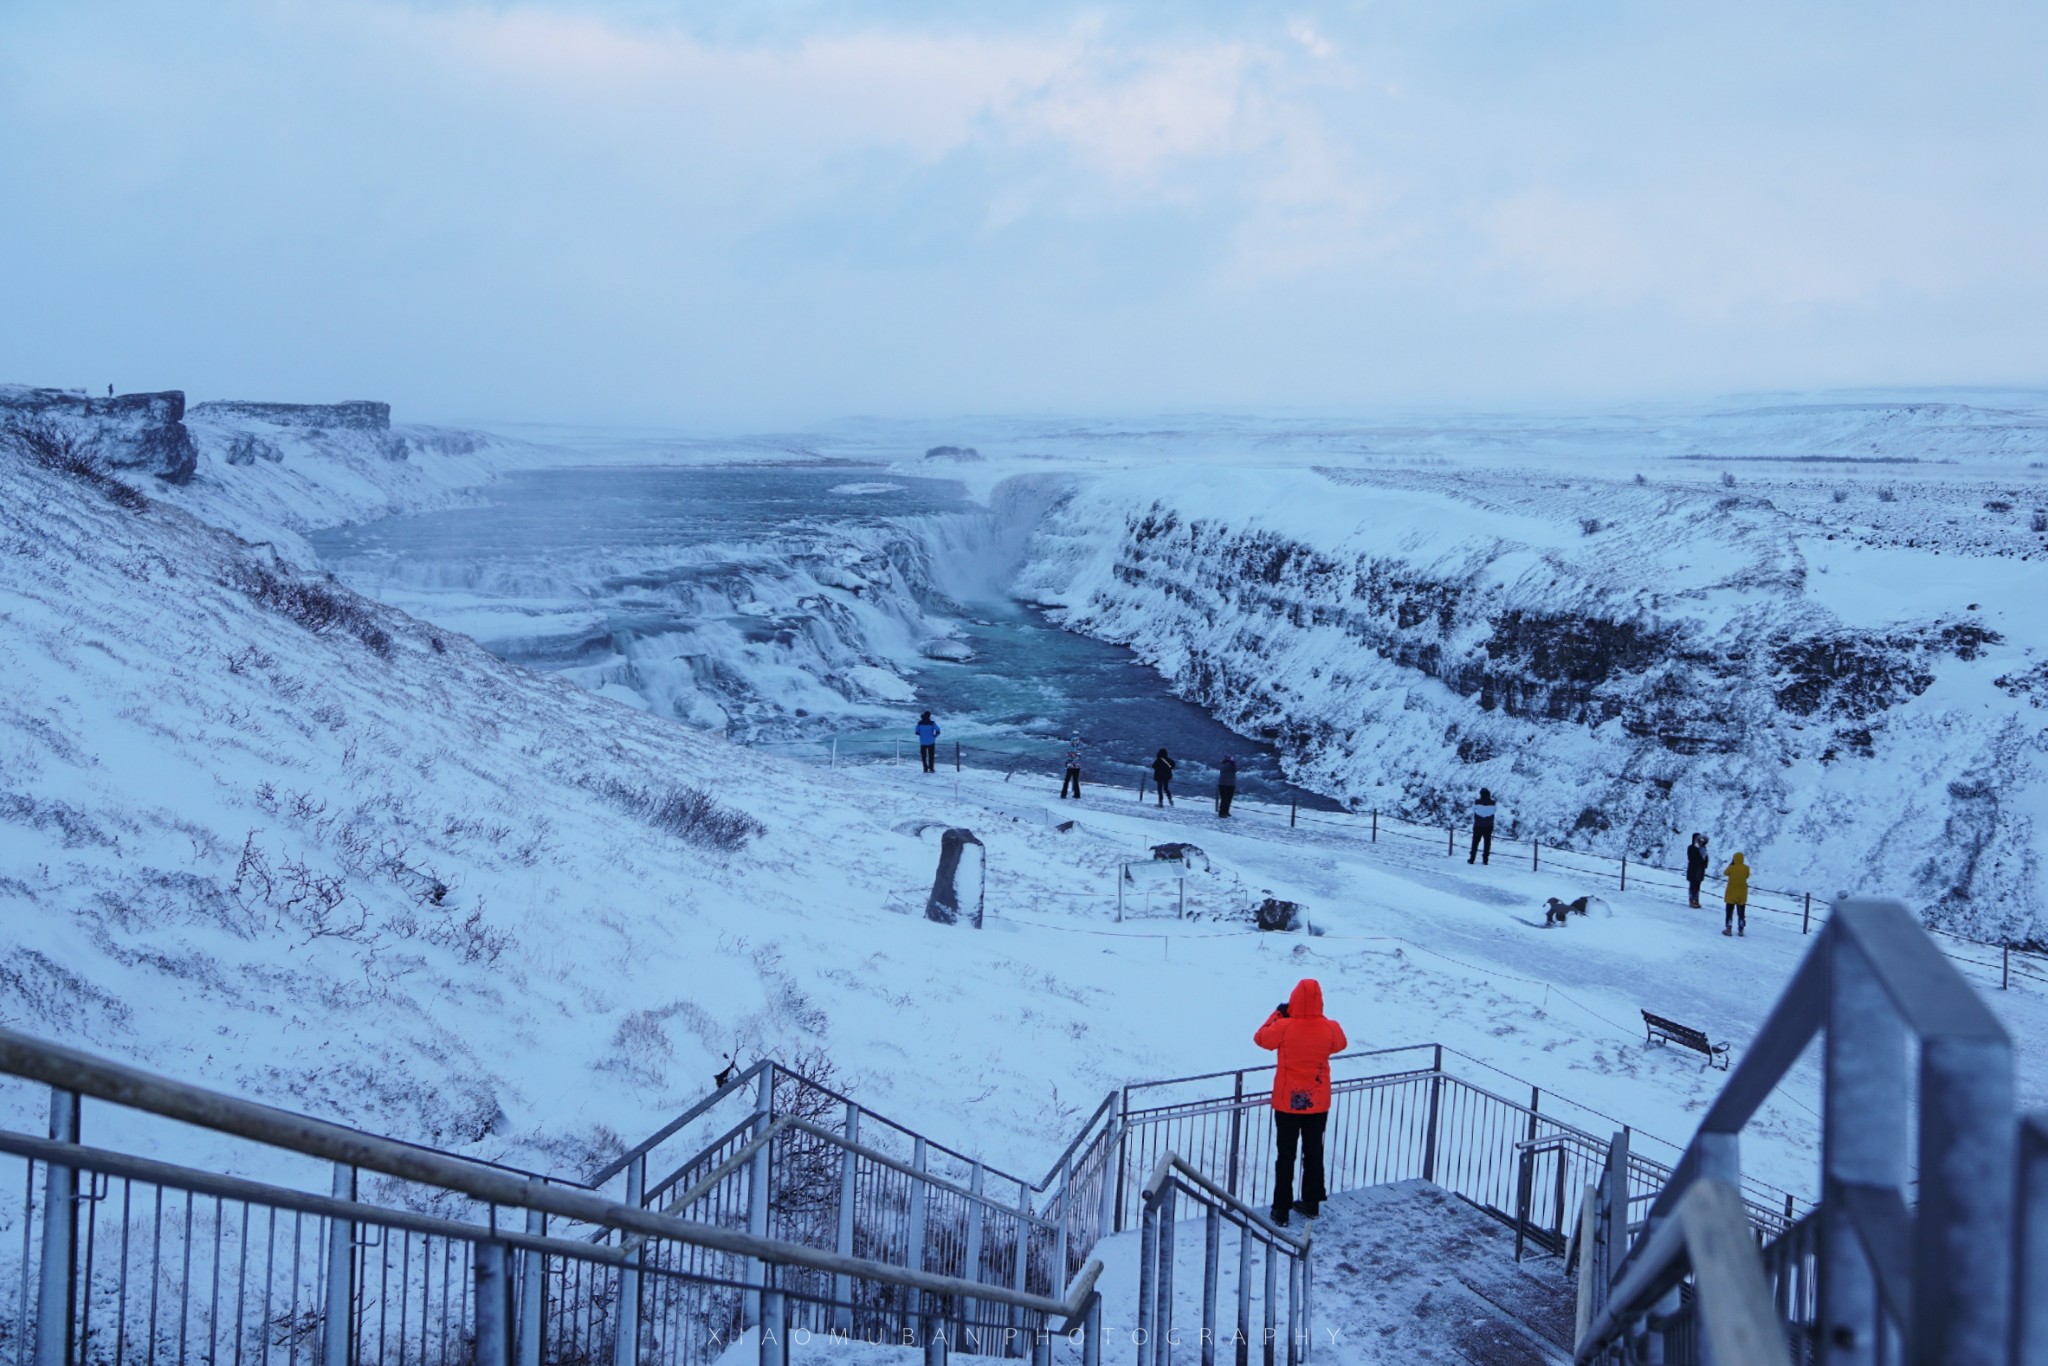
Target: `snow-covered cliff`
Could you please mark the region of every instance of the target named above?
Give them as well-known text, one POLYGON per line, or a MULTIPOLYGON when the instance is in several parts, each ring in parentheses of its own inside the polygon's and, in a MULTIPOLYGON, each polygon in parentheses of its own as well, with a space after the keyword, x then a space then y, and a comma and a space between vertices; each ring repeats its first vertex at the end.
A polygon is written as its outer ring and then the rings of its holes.
POLYGON ((1064 607, 1068 626, 1132 645, 1186 694, 1240 730, 1279 742, 1301 781, 1357 803, 1450 822, 1484 783, 1500 796, 1509 826, 1552 842, 1675 862, 1691 831, 1709 831, 1718 852, 1748 851, 1760 885, 1905 892, 1935 921, 1991 938, 2038 938, 2044 802, 2038 605, 2048 553, 2031 512, 1968 485, 1837 486, 1810 479, 1652 482, 1552 469, 1179 471, 1154 466, 1093 481, 1043 521, 1019 590, 1064 607))

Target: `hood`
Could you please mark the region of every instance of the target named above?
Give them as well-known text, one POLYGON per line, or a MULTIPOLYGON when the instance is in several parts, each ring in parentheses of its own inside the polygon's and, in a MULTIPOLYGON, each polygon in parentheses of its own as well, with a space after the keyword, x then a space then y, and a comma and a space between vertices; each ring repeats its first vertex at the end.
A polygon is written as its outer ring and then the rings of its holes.
POLYGON ((1732 855, 1731 862, 1731 866, 1746 866, 1744 856, 1740 851, 1732 855))
POLYGON ((1304 977, 1293 988, 1289 1001, 1289 1018, 1323 1018, 1323 996, 1318 980, 1304 977))

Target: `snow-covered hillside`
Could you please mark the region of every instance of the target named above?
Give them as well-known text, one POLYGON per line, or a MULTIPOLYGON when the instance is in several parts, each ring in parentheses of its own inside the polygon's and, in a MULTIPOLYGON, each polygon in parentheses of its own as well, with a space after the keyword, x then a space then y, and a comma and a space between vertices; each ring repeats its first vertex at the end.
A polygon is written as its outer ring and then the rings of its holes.
MULTIPOLYGON (((1632 1009, 1661 1006, 1743 1044, 1803 947, 1778 929, 1733 942, 1657 894, 1614 896, 1614 919, 1551 936, 1529 924, 1544 896, 1588 891, 1568 873, 1447 869, 1444 859, 1246 821, 1227 833, 1191 804, 1160 814, 1107 792, 1048 816, 1052 795, 996 773, 925 779, 910 766, 824 769, 787 764, 497 659, 458 634, 356 596, 305 561, 299 531, 385 508, 444 505, 496 470, 579 457, 501 438, 411 442, 400 461, 377 433, 311 435, 266 411, 194 411, 196 465, 187 483, 62 472, 0 454, 0 656, 14 685, 0 706, 0 1020, 174 1073, 403 1135, 572 1172, 702 1094, 722 1055, 824 1051, 867 1102, 1020 1169, 1049 1161, 1102 1090, 1120 1081, 1256 1062, 1247 1031, 1299 974, 1324 976, 1356 1041, 1373 1047, 1440 1039, 1654 1134, 1681 1139, 1715 1081, 1644 1051, 1632 1009), (1113 869, 1168 834, 1202 842, 1229 884, 1308 902, 1320 936, 1256 934, 1237 919, 1115 925, 1113 869), (980 933, 919 918, 942 824, 968 824, 989 844, 991 925, 980 933), (273 442, 282 458, 229 463, 247 439, 273 442)), ((1635 699, 1611 689, 1484 712, 1425 669, 1384 660, 1341 626, 1436 633, 1439 653, 1470 646, 1478 617, 1376 626, 1367 602, 1336 618, 1307 571, 1314 556, 1394 556, 1525 613, 1618 602, 1676 632, 1738 632, 1747 613, 1831 613, 1857 632, 1895 611, 1926 625, 1901 652, 1934 681, 1876 716, 1865 782, 1904 788, 1885 760, 1963 765, 1992 735, 2024 706, 1995 685, 2027 647, 2017 588, 1990 582, 1959 615, 1904 567, 1876 589, 1786 609, 1800 565, 1810 599, 1881 540, 1785 531, 1752 490, 1473 488, 1439 478, 1326 475, 1277 458, 1260 478, 1148 474, 1154 455, 1084 456, 1031 439, 980 464, 947 458, 986 492, 1021 473, 1051 473, 1079 490, 1043 521, 1041 497, 999 500, 973 544, 929 545, 944 574, 1008 571, 1033 529, 1023 584, 1068 600, 1077 623, 1129 636, 1193 688, 1207 658, 1285 685, 1283 737, 1371 702, 1376 732, 1449 793, 1500 770, 1511 813, 1578 818, 1559 794, 1590 788, 1618 827, 1636 818, 1597 779, 1635 699), (1300 543, 1271 583, 1241 557, 1257 538, 1300 543), (1452 718, 1505 747, 1457 767, 1452 718), (1967 660, 1949 627, 1979 622, 2001 636, 1967 660), (1624 575, 1647 564, 1669 585, 1621 592, 1624 575), (1618 524, 1587 537, 1570 518, 1576 504, 1618 524), (1188 577, 1167 592, 1157 573, 1177 561, 1188 577), (1514 774, 1516 752, 1556 765, 1514 774), (1593 724, 1611 691, 1624 712, 1593 724)), ((1810 822, 1832 801, 1881 809, 1928 852, 1934 816, 1836 777, 1850 759, 1820 759, 1841 684, 1828 684, 1805 733, 1772 719, 1799 764, 1762 790, 1810 822)), ((1744 1150, 1765 1179, 1799 1183, 1813 1134, 1812 1113, 1788 1096, 1744 1150)), ((1635 737, 1693 766, 1660 802, 1720 820, 1687 783, 1762 781, 1769 763, 1740 750, 1688 754, 1635 737)), ((1371 791, 1372 747, 1307 744, 1299 762, 1338 792, 1371 791)), ((2018 990, 1997 1001, 2022 1043, 2022 1097, 2041 1098, 2042 1002, 2018 990)), ((1780 705, 1741 669, 1710 674, 1732 705, 1780 705)), ((10 1090, 15 1127, 41 1123, 10 1090)), ((1862 828, 1845 808, 1837 845, 1862 828)))

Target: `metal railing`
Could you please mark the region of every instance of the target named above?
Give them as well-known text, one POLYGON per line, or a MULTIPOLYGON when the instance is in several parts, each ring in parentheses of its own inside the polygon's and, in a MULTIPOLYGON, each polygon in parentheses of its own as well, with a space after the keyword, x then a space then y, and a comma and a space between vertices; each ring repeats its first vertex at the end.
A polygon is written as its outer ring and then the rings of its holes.
MULTIPOLYGON (((809 1336, 924 1346, 929 1361, 956 1350, 1050 1360, 1054 1332, 1101 1324, 1093 1262, 1054 1295, 836 1251, 608 1199, 576 1184, 550 1181, 189 1086, 8 1031, 0 1031, 0 1073, 48 1087, 50 1137, 0 1131, 0 1170, 23 1195, 18 1209, 0 1205, 0 1360, 48 1366, 109 1362, 458 1363, 669 1363, 708 1366, 749 1332, 762 1366, 783 1366, 788 1346, 809 1336), (256 1161, 325 1175, 326 1191, 220 1175, 83 1143, 86 1099, 97 1125, 127 1133, 144 1121, 173 1120, 190 1146, 195 1129, 251 1143, 256 1161)), ((781 1132, 807 1132, 792 1118, 781 1132)))
POLYGON ((1285 1342, 1285 1366, 1306 1366, 1311 1338, 1312 1270, 1309 1233, 1296 1236, 1278 1228, 1173 1153, 1159 1156, 1141 1193, 1138 1311, 1133 1335, 1138 1366, 1171 1366, 1173 1348, 1180 1343, 1181 1297, 1176 1294, 1179 1225, 1187 1220, 1179 1205, 1184 1198, 1199 1212, 1202 1228, 1200 1296, 1196 1309, 1200 1366, 1215 1366, 1219 1343, 1230 1342, 1235 1366, 1249 1366, 1255 1344, 1263 1366, 1276 1366, 1276 1344, 1285 1342), (1227 1269, 1231 1269, 1233 1316, 1227 1325, 1218 1313, 1227 1269), (1258 1304, 1258 1328, 1254 1327, 1254 1303, 1258 1304))
MULTIPOLYGON (((1772 1359, 1745 1355, 1753 1322, 1766 1313, 1792 1360, 1850 1366, 1893 1362, 2036 1362, 2048 1359, 2042 1277, 2048 1277, 2048 1150, 2042 1121, 2015 1115, 2010 1041, 1995 1018, 1900 902, 1849 899, 1839 904, 1633 1236, 1614 1234, 1609 1247, 1628 1249, 1606 1266, 1586 1261, 1579 1362, 1634 1360, 1644 1346, 1665 1363, 1772 1359), (1759 1248, 1728 1233, 1728 1192, 1739 1178, 1740 1133, 1815 1037, 1823 1036, 1821 1204, 1759 1248)), ((1596 1187, 1588 1193, 1586 1221, 1592 1227, 1614 1198, 1596 1187)))

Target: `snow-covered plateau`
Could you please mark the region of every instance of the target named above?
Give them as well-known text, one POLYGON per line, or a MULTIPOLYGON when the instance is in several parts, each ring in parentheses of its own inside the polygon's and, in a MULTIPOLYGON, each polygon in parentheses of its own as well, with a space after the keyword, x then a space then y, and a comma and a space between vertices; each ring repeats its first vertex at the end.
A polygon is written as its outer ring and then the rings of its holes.
MULTIPOLYGON (((775 598, 773 565, 739 587, 766 611, 838 616, 836 645, 794 628, 735 645, 735 670, 802 646, 865 689, 862 714, 916 693, 916 669, 974 585, 1054 605, 1069 628, 1130 645, 1180 693, 1279 748, 1294 779, 1344 802, 1448 821, 1484 782, 1516 829, 1570 847, 1670 860, 1692 829, 1749 854, 1760 885, 1885 892, 1979 938, 2041 938, 2045 420, 2039 395, 1771 399, 1710 410, 1345 424, 1268 421, 845 423, 803 436, 694 441, 668 435, 395 427, 378 405, 130 405, 5 389, 0 408, 123 455, 80 464, 0 455, 0 906, 0 1021, 169 1072, 401 1136, 567 1172, 585 1171, 704 1092, 723 1056, 823 1054, 869 1105, 1016 1169, 1041 1170, 1108 1086, 1258 1061, 1249 1032, 1299 975, 1316 975, 1358 1047, 1439 1040, 1652 1135, 1682 1141, 1718 1079, 1642 1043, 1639 1006, 1698 1023, 1742 1049, 1803 950, 1797 924, 1757 923, 1738 941, 1664 891, 1612 891, 1565 870, 1467 866, 1430 847, 1133 804, 1126 789, 1059 806, 1042 776, 793 763, 492 653, 400 592, 411 616, 322 573, 307 536, 347 522, 475 503, 506 471, 613 465, 831 464, 838 498, 872 505, 912 475, 958 479, 981 509, 895 523, 911 572, 834 585, 815 544, 804 552, 804 607, 775 598), (1117 866, 1167 837, 1196 840, 1216 867, 1182 918, 1113 921, 1117 866), (988 928, 942 927, 920 916, 944 825, 968 825, 988 844, 988 928), (1246 888, 1308 904, 1317 934, 1259 934, 1236 915, 1246 888), (1556 933, 1536 928, 1543 899, 1598 890, 1613 911, 1556 933)), ((1750 1130, 1746 1168, 1802 1193, 1812 1184, 1813 1095, 1789 1086, 1750 1130)), ((2040 988, 1988 993, 2018 1043, 2023 1104, 2048 1098, 2040 988)), ((5 1091, 9 1125, 40 1126, 29 1095, 5 1091)))

